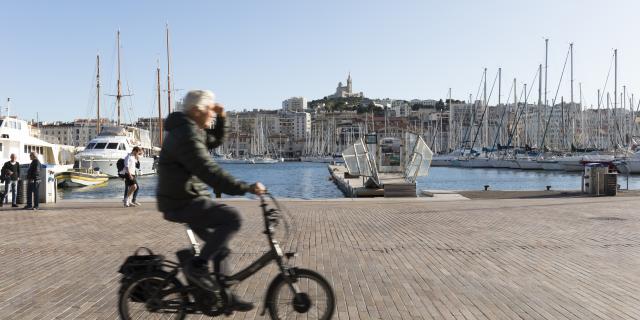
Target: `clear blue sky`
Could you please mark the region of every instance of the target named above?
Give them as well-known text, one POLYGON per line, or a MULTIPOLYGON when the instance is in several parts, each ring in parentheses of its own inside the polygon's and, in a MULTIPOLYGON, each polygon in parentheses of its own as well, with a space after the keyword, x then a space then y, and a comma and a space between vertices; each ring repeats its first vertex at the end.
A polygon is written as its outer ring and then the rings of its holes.
MULTIPOLYGON (((477 90, 483 67, 489 68, 489 79, 493 79, 498 67, 503 67, 504 96, 509 82, 516 76, 520 87, 522 81, 531 82, 539 64, 544 62, 544 37, 550 38, 549 65, 549 97, 555 92, 569 42, 575 42, 575 80, 582 83, 586 102, 596 104, 596 89, 602 88, 610 64, 613 48, 619 48, 619 83, 640 96, 640 45, 638 41, 640 1, 554 0, 528 1, 394 1, 299 1, 3 1, 0 7, 0 105, 4 105, 7 97, 12 97, 12 113, 27 119, 62 120, 94 116, 94 89, 95 57, 98 52, 102 55, 103 93, 115 93, 115 34, 119 27, 122 33, 123 77, 134 96, 125 102, 125 120, 155 113, 155 62, 160 58, 164 87, 166 74, 164 27, 167 21, 171 29, 174 84, 177 89, 210 88, 229 109, 262 107, 278 108, 284 98, 302 95, 311 100, 333 93, 338 81, 344 81, 348 72, 352 72, 354 88, 369 97, 444 99, 448 89, 452 87, 454 98, 465 99, 477 90)), ((104 116, 114 117, 114 98, 103 96, 104 116)), ((568 73, 560 93, 569 99, 568 73)))

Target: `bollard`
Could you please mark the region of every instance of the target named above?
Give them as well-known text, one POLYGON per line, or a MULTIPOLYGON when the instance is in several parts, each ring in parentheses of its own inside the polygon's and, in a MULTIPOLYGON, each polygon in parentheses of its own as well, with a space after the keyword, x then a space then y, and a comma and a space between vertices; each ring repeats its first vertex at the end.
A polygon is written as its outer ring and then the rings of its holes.
POLYGON ((550 185, 547 185, 546 188, 547 191, 550 191, 551 187, 550 185))
POLYGON ((484 191, 488 191, 488 190, 490 186, 491 185, 484 185, 484 191))

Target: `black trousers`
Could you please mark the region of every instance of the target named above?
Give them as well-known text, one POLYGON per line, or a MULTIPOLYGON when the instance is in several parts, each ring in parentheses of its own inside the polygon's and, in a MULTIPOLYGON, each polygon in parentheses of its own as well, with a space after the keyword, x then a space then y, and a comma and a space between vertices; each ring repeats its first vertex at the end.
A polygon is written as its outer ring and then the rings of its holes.
POLYGON ((224 261, 229 249, 227 244, 231 238, 241 227, 241 217, 237 209, 226 205, 214 202, 212 199, 206 197, 197 198, 189 205, 179 210, 164 213, 165 219, 173 222, 186 223, 205 243, 201 250, 200 257, 208 261, 213 259, 215 272, 227 275, 229 270, 228 266, 224 261))
POLYGON ((132 199, 131 200, 132 202, 136 202, 139 189, 140 189, 138 183, 137 184, 137 179, 133 179, 133 182, 127 182, 127 180, 125 180, 124 196, 124 200, 126 200, 128 195, 128 190, 130 186, 135 184, 136 185, 136 189, 132 195, 132 199))
POLYGON ((27 192, 27 207, 31 207, 38 208, 39 206, 39 190, 40 180, 30 180, 28 181, 27 192))

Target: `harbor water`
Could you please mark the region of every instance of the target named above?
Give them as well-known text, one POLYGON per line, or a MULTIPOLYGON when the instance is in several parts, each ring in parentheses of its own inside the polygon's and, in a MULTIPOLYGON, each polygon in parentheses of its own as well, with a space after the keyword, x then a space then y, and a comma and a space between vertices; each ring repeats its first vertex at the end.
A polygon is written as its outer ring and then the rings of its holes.
MULTIPOLYGON (((463 168, 435 167, 430 169, 429 176, 417 178, 417 190, 482 190, 485 185, 490 185, 490 190, 544 190, 548 185, 554 190, 579 190, 581 185, 581 173, 577 172, 547 171, 532 171, 501 169, 479 169, 463 168)), ((272 164, 226 164, 222 165, 229 173, 241 180, 251 183, 259 181, 266 185, 275 196, 283 198, 315 199, 322 198, 340 198, 344 196, 329 178, 327 164, 321 163, 299 162, 287 162, 272 164)), ((58 195, 63 199, 121 199, 124 191, 124 182, 120 179, 110 179, 106 184, 97 186, 73 189, 59 189, 58 195)), ((139 178, 140 191, 139 197, 144 198, 155 197, 155 190, 157 182, 157 176, 152 175, 139 178)), ((640 175, 636 175, 629 178, 629 189, 640 189, 640 175)), ((618 182, 624 190, 627 185, 626 176, 620 174, 618 182)))

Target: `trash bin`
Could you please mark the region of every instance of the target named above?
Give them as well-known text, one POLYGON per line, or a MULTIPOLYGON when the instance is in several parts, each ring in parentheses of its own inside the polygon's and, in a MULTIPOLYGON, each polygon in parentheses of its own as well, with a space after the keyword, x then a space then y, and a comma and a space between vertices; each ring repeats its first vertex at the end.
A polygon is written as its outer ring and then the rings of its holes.
POLYGON ((19 204, 26 204, 27 200, 27 181, 25 180, 19 180, 17 184, 17 188, 16 203, 19 204))
POLYGON ((616 196, 617 194, 617 173, 606 173, 604 176, 604 194, 608 196, 616 196))

